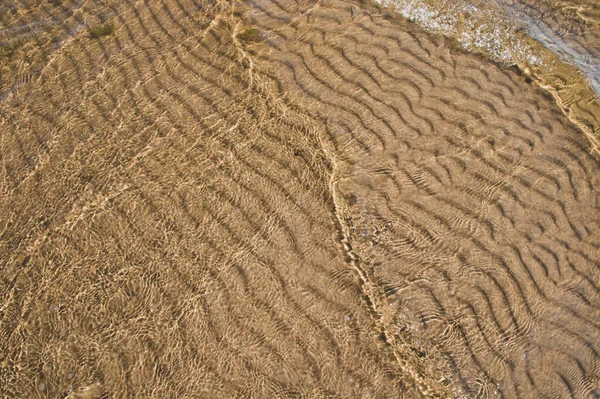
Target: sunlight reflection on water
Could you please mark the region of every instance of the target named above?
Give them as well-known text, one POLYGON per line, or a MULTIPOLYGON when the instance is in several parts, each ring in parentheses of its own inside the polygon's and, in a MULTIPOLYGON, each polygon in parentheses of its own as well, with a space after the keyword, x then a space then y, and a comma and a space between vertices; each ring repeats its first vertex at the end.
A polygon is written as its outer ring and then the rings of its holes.
POLYGON ((427 31, 456 39, 465 49, 482 51, 495 61, 510 65, 519 65, 542 66, 551 69, 546 56, 532 46, 527 35, 540 43, 547 49, 558 56, 562 61, 578 68, 585 77, 597 96, 600 97, 600 64, 597 57, 582 44, 565 38, 544 21, 525 12, 514 0, 494 0, 490 1, 470 0, 437 1, 433 0, 376 0, 380 4, 393 9, 406 18, 421 25, 427 31))

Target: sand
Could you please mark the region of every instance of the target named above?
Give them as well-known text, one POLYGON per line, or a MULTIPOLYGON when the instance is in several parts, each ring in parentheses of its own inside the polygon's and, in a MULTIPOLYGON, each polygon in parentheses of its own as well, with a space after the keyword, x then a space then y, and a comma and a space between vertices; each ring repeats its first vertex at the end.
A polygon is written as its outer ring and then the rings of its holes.
POLYGON ((51 14, 53 21, 2 58, 0 113, 0 397, 67 398, 415 398, 419 397, 590 398, 600 396, 600 165, 584 133, 566 117, 554 98, 521 73, 471 53, 365 1, 257 0, 235 2, 199 0, 107 1, 93 5, 55 1, 21 5, 25 11, 5 15, 4 26, 31 23, 51 14), (104 27, 98 38, 87 27, 104 27))

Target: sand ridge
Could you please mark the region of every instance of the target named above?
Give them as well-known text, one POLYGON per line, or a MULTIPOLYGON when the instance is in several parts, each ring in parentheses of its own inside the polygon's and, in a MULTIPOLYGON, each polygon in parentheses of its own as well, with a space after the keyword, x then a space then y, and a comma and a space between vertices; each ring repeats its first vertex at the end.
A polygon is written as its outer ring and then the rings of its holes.
MULTIPOLYGON (((337 171, 336 212, 344 222, 350 249, 366 282, 364 291, 383 326, 388 341, 417 379, 436 380, 422 371, 435 358, 446 364, 446 370, 428 371, 453 381, 453 394, 469 396, 526 397, 555 394, 587 397, 597 388, 598 295, 596 289, 598 250, 597 161, 589 155, 584 137, 565 121, 558 107, 540 91, 532 90, 525 78, 478 59, 450 52, 441 39, 414 34, 404 21, 386 21, 372 12, 362 12, 349 3, 321 2, 284 27, 277 27, 286 9, 291 15, 294 5, 283 1, 269 7, 263 2, 264 14, 272 17, 270 22, 252 21, 267 28, 265 43, 272 47, 257 55, 287 90, 303 99, 304 107, 316 119, 321 121, 337 171)), ((424 395, 431 394, 421 385, 424 395)))

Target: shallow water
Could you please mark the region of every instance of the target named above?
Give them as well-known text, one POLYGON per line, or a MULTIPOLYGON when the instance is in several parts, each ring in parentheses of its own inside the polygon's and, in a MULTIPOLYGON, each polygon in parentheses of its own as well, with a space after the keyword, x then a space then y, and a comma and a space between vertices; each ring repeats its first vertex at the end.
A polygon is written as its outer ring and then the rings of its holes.
POLYGON ((565 0, 561 1, 497 0, 490 1, 470 0, 439 1, 433 0, 376 0, 382 5, 417 23, 427 31, 454 39, 466 50, 481 53, 493 60, 506 65, 515 65, 526 75, 536 80, 537 84, 553 95, 567 117, 581 129, 588 139, 594 152, 600 154, 600 48, 600 6, 592 1, 565 0))
POLYGON ((492 59, 510 65, 521 62, 536 65, 544 62, 543 56, 537 52, 518 31, 518 25, 504 13, 496 1, 466 0, 446 1, 424 0, 378 0, 379 4, 389 7, 406 18, 417 23, 430 32, 447 36, 456 39, 466 50, 477 50, 484 53, 492 59))
MULTIPOLYGON (((522 4, 515 0, 495 0, 491 1, 471 0, 438 1, 434 0, 377 0, 379 4, 393 9, 408 19, 416 22, 429 31, 454 38, 466 49, 482 51, 493 59, 510 65, 524 62, 531 65, 543 64, 546 56, 528 42, 523 35, 522 28, 530 36, 561 57, 561 59, 579 68, 597 85, 600 78, 600 55, 585 46, 583 34, 577 35, 571 26, 571 35, 566 35, 560 21, 544 21, 544 6, 540 4, 528 5, 522 4)), ((595 28, 594 21, 580 19, 580 32, 595 28)))
MULTIPOLYGON (((587 98, 565 88, 575 80, 566 70, 507 15, 496 13, 501 5, 482 1, 404 2, 403 14, 457 41, 424 32, 421 26, 363 0, 252 0, 235 3, 195 0, 75 2, 12 1, 18 12, 1 14, 3 42, 21 38, 23 46, 2 54, 0 120, 0 397, 92 399, 129 397, 218 398, 595 398, 600 393, 600 168, 581 132, 561 112, 587 98), (553 73, 570 101, 562 109, 541 89, 543 68, 553 73), (106 20, 118 27, 112 34, 94 39, 83 29, 106 20), (42 29, 22 39, 20 26, 42 29), (64 21, 57 25, 30 25, 42 20, 64 21), (85 4, 71 16, 73 4, 85 4)), ((571 27, 561 38, 576 41, 579 30, 571 27)), ((548 19, 548 23, 566 27, 569 19, 548 19)), ((596 43, 590 28, 579 40, 596 43)))
POLYGON ((555 25, 553 26, 545 21, 539 16, 532 15, 535 10, 529 10, 521 6, 512 3, 507 5, 506 9, 510 18, 520 25, 524 27, 528 35, 541 43, 548 49, 558 55, 562 61, 570 64, 578 68, 586 78, 588 82, 599 98, 600 96, 600 53, 589 46, 584 37, 576 34, 561 34, 560 26, 555 25))

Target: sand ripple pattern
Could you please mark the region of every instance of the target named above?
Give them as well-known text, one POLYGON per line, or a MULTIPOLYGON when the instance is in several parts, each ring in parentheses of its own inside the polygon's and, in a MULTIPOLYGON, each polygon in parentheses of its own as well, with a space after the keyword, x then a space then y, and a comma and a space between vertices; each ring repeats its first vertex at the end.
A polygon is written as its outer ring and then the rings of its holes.
POLYGON ((256 18, 269 32, 267 42, 271 49, 258 54, 273 75, 315 120, 322 120, 324 145, 333 165, 332 191, 354 263, 365 280, 365 291, 390 343, 428 393, 426 381, 434 375, 443 376, 456 396, 521 398, 538 397, 566 397, 589 398, 600 395, 600 304, 599 163, 589 155, 583 135, 566 122, 554 103, 510 70, 448 50, 442 40, 415 32, 407 22, 386 20, 373 13, 343 2, 319 2, 303 7, 287 1, 262 1, 262 16, 256 18), (290 21, 284 28, 279 25, 285 15, 290 21))
POLYGON ((557 106, 513 71, 449 48, 445 40, 427 36, 410 23, 385 16, 361 2, 296 0, 209 1, 203 0, 104 2, 100 13, 118 26, 116 34, 94 40, 81 31, 54 53, 52 61, 0 104, 1 174, 0 185, 0 396, 92 398, 108 397, 247 398, 421 397, 592 398, 600 396, 600 164, 589 155, 583 135, 567 122, 557 106), (258 30, 254 41, 243 39, 249 25, 258 30))
POLYGON ((397 397, 411 390, 375 330, 370 314, 363 308, 356 276, 347 271, 328 186, 331 165, 319 152, 316 131, 306 116, 289 106, 250 71, 250 60, 233 34, 237 21, 229 2, 181 1, 104 2, 103 15, 113 15, 116 33, 99 39, 90 38, 86 29, 62 48, 40 74, 6 98, 0 109, 2 174, 0 208, 1 256, 0 397, 78 398, 123 397, 187 398, 350 397, 372 396, 397 397))

